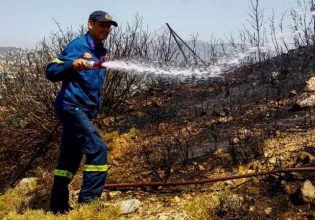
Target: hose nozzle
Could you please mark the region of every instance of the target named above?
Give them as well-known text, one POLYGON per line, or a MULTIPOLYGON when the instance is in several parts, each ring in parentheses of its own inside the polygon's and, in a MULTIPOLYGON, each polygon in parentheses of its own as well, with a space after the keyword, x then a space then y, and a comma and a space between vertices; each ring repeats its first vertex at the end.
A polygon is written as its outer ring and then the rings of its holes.
POLYGON ((88 61, 88 65, 90 69, 97 68, 106 68, 105 63, 105 62, 92 61, 88 61))

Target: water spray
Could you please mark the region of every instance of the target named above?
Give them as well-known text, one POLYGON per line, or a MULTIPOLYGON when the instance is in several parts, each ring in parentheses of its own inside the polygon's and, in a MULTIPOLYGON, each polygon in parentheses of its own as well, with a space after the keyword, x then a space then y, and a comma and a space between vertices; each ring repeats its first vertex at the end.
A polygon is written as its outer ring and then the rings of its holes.
POLYGON ((247 57, 255 51, 253 48, 249 48, 245 51, 235 51, 235 52, 218 58, 217 63, 208 66, 200 65, 188 65, 182 61, 175 62, 171 63, 160 63, 159 61, 143 62, 136 60, 116 60, 103 62, 93 61, 87 61, 89 69, 100 68, 107 68, 116 71, 133 74, 144 74, 168 77, 173 77, 185 80, 190 78, 201 79, 206 79, 220 76, 228 72, 230 72, 241 66, 241 65, 247 57))
POLYGON ((143 74, 156 75, 168 77, 181 77, 184 79, 191 77, 198 77, 196 78, 207 77, 205 78, 220 76, 224 69, 219 66, 213 66, 205 68, 205 67, 199 68, 201 67, 191 67, 176 65, 171 66, 167 65, 161 66, 155 63, 145 63, 133 60, 115 60, 113 61, 100 62, 94 61, 88 61, 88 65, 89 69, 100 68, 106 68, 117 71, 133 74, 143 74))

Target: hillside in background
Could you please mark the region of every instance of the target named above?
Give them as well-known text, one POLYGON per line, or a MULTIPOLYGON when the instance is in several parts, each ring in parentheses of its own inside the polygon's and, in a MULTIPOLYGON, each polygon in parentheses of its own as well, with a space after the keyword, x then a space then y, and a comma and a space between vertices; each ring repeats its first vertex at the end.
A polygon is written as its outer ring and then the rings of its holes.
POLYGON ((0 47, 0 61, 12 61, 14 58, 15 57, 19 54, 24 52, 24 53, 28 50, 24 49, 15 47, 0 47))

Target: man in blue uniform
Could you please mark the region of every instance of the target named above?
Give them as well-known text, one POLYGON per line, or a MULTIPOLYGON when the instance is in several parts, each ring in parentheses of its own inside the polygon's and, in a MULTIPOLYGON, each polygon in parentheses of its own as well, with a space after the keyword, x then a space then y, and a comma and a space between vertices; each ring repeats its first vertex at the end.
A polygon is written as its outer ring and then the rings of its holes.
POLYGON ((83 154, 86 158, 84 167, 83 182, 79 197, 79 203, 86 203, 101 197, 105 182, 107 169, 107 147, 98 132, 95 126, 91 123, 91 119, 96 117, 100 106, 101 96, 106 70, 102 68, 91 68, 88 61, 104 62, 106 51, 102 42, 108 37, 112 25, 117 27, 117 23, 113 21, 110 15, 103 11, 95 11, 89 16, 88 25, 88 32, 84 35, 77 38, 69 43, 58 57, 47 66, 46 73, 46 78, 53 82, 62 81, 62 87, 56 98, 55 105, 56 113, 63 125, 63 131, 61 140, 60 155, 58 163, 54 173, 54 181, 51 193, 50 207, 52 212, 57 213, 64 213, 70 210, 69 201, 69 193, 68 186, 75 174, 80 164, 83 154))

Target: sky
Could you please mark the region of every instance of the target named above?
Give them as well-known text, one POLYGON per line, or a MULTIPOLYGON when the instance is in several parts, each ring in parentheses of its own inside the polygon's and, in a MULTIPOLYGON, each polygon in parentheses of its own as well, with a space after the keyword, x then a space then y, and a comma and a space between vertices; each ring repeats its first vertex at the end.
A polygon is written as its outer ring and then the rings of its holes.
MULTIPOLYGON (((212 34, 216 37, 222 38, 226 35, 235 34, 247 23, 250 0, 55 0, 51 1, 43 0, 0 0, 0 46, 10 46, 34 48, 37 43, 46 36, 58 29, 54 19, 64 28, 72 26, 76 31, 81 25, 86 25, 89 14, 96 10, 103 10, 108 12, 113 16, 113 20, 117 21, 119 25, 124 25, 133 21, 135 14, 140 15, 143 19, 143 23, 151 30, 158 31, 165 27, 167 21, 171 26, 182 38, 187 39, 193 34, 198 33, 200 40, 209 40, 212 34)), ((270 16, 273 8, 277 19, 281 17, 282 13, 288 9, 296 8, 296 2, 299 0, 260 0, 261 7, 265 9, 266 18, 270 16)))

